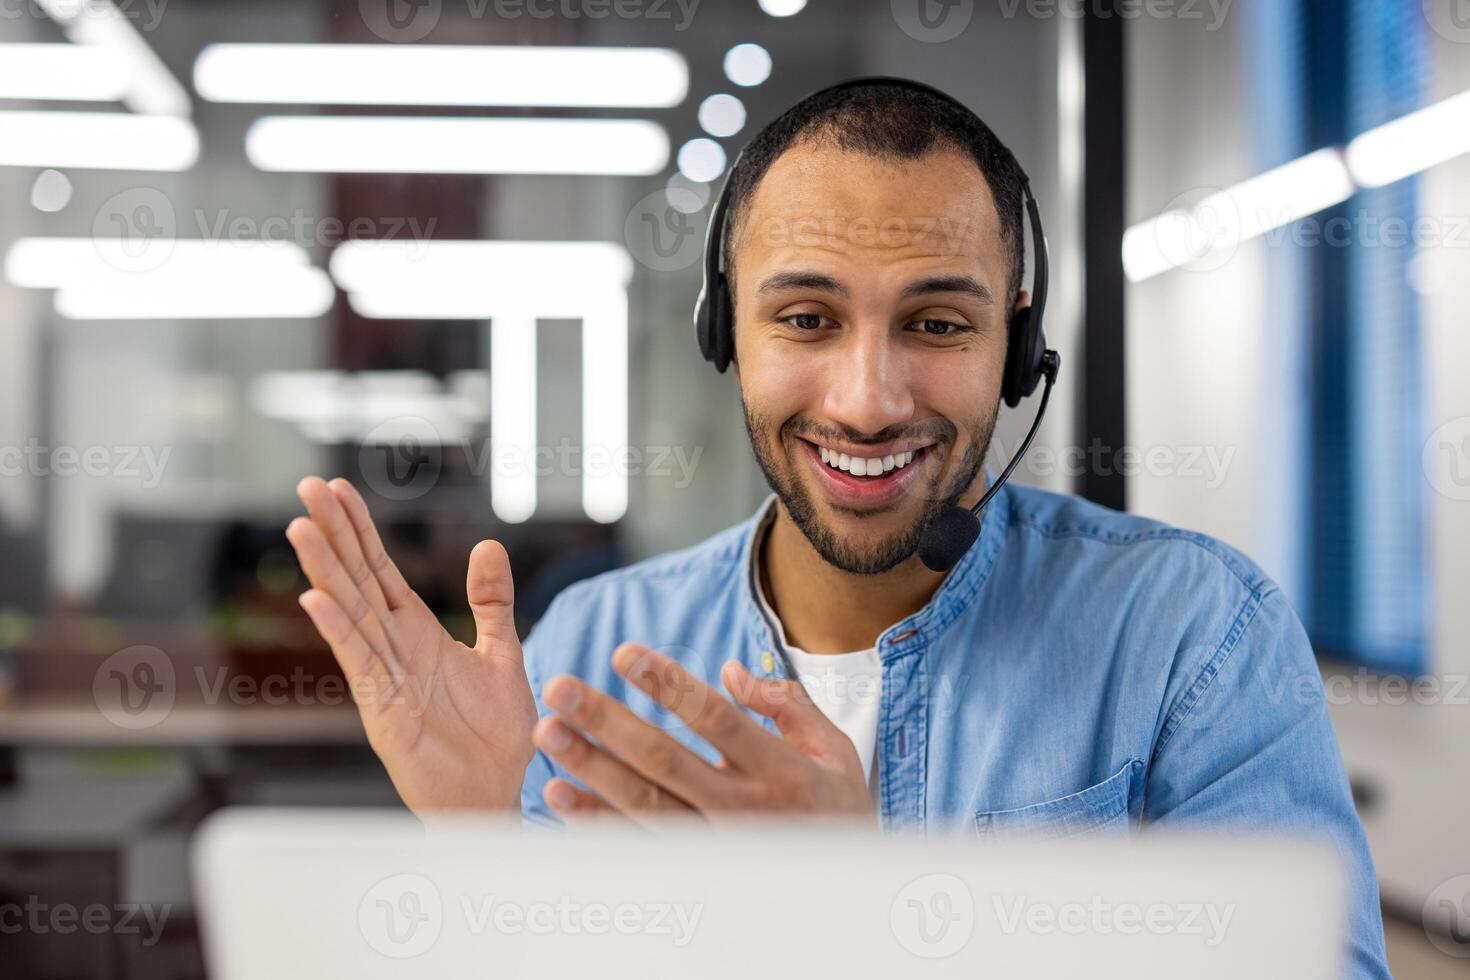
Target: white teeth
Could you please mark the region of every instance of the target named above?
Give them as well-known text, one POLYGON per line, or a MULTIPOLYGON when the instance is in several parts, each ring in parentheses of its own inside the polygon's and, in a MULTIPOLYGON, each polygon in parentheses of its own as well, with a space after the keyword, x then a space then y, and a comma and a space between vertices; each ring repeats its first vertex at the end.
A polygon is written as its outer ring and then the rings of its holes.
POLYGON ((857 476, 877 476, 892 470, 904 467, 912 462, 915 454, 911 451, 873 458, 853 457, 819 446, 822 462, 834 468, 843 470, 857 476))

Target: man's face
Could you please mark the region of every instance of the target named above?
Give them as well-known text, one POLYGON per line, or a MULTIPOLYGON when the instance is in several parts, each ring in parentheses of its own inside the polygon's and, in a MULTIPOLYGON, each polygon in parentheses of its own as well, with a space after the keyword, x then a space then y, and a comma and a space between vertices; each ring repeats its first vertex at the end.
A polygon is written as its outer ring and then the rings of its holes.
POLYGON ((849 572, 875 575, 911 557, 929 520, 976 485, 996 420, 1005 354, 1008 266, 993 198, 975 162, 955 151, 941 150, 912 161, 893 162, 828 146, 798 144, 781 155, 763 177, 733 232, 736 362, 750 439, 766 478, 798 526, 826 561, 849 572))

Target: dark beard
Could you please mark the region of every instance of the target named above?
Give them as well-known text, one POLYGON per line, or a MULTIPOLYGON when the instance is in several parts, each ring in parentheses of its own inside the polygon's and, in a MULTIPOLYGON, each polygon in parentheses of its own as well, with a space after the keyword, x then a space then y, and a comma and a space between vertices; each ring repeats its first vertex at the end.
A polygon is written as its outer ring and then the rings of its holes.
MULTIPOLYGON (((818 519, 813 503, 803 484, 790 472, 784 478, 758 433, 770 428, 764 419, 753 417, 742 396, 742 409, 751 446, 768 485, 781 501, 799 529, 826 562, 850 574, 876 575, 890 570, 915 554, 925 529, 943 511, 956 504, 973 482, 982 467, 998 416, 999 403, 972 433, 970 444, 943 493, 925 492, 926 502, 922 513, 913 524, 866 551, 855 550, 818 519)), ((953 444, 957 430, 952 423, 942 419, 942 427, 929 434, 940 437, 935 448, 943 448, 953 444)), ((846 441, 879 443, 903 435, 899 430, 886 430, 876 438, 861 438, 859 434, 844 432, 846 441)), ((778 441, 784 446, 795 437, 790 431, 798 417, 794 417, 782 425, 778 441)), ((863 512, 848 511, 858 517, 866 516, 863 512)))

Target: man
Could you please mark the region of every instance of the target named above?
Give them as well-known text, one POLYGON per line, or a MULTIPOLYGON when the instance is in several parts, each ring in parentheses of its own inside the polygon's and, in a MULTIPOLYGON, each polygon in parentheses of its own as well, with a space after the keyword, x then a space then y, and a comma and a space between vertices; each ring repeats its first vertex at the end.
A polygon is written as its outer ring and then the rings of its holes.
POLYGON ((287 530, 313 586, 301 602, 355 683, 369 737, 410 808, 517 808, 538 822, 601 813, 641 822, 677 813, 719 822, 756 810, 864 816, 895 832, 960 827, 986 835, 1116 833, 1139 825, 1236 827, 1313 834, 1333 843, 1348 873, 1353 976, 1386 977, 1375 877, 1322 699, 1282 695, 1321 688, 1308 639, 1279 589, 1249 560, 1214 540, 1062 496, 1007 485, 985 507, 979 537, 948 573, 929 570, 915 554, 925 530, 952 505, 976 502, 989 485, 982 463, 998 413, 1016 314, 1031 302, 1023 288, 1023 171, 984 123, 945 96, 909 83, 878 81, 823 91, 792 108, 753 139, 731 176, 723 243, 733 359, 752 447, 774 493, 752 518, 694 547, 579 583, 560 594, 521 650, 512 620, 512 584, 504 549, 488 540, 472 551, 467 587, 479 638, 472 649, 450 639, 387 558, 362 500, 345 481, 304 480, 299 491, 310 513, 287 530), (377 697, 416 679, 429 701, 377 697))

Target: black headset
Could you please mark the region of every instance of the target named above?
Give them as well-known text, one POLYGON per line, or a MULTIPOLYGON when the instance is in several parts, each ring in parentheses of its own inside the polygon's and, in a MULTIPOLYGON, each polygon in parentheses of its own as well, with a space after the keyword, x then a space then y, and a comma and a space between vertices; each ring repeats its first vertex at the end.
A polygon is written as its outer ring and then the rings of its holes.
MULTIPOLYGON (((1033 392, 1047 372, 1047 347, 1042 323, 1047 299, 1049 267, 1047 245, 1037 203, 1023 169, 1022 190, 1031 228, 1035 261, 1030 306, 1008 316, 1008 346, 1001 393, 1007 407, 1014 407, 1033 392)), ((723 374, 734 355, 734 327, 724 253, 726 219, 733 180, 743 157, 743 150, 729 171, 710 218, 706 233, 703 284, 695 306, 694 323, 701 354, 723 374)), ((892 86, 930 95, 954 107, 980 123, 979 117, 952 96, 918 81, 894 77, 874 76, 849 80, 820 90, 808 98, 860 87, 892 86)))

